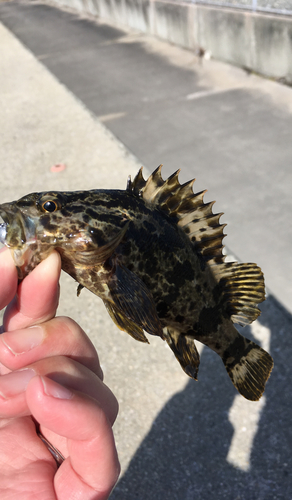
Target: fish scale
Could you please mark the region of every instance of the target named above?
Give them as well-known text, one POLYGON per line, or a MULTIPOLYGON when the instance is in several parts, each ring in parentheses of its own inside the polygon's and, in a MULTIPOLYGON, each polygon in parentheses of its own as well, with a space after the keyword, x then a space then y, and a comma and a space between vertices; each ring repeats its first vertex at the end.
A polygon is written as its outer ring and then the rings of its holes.
POLYGON ((89 191, 32 193, 14 202, 0 205, 0 213, 5 223, 0 225, 0 241, 10 248, 21 280, 54 249, 60 253, 63 269, 79 283, 78 295, 84 286, 102 299, 111 317, 118 327, 140 342, 149 342, 145 334, 158 335, 166 341, 187 375, 197 380, 200 359, 194 341, 198 340, 213 350, 220 356, 235 387, 246 399, 257 400, 261 397, 273 366, 272 357, 259 346, 239 334, 233 323, 247 325, 256 319, 260 313, 257 305, 265 299, 264 276, 257 264, 225 263, 223 252, 224 224, 220 224, 221 213, 213 214, 214 202, 204 203, 203 199, 205 192, 193 193, 194 180, 181 185, 178 179, 179 170, 164 181, 160 166, 145 180, 141 168, 133 181, 129 176, 126 190, 93 190, 89 191))

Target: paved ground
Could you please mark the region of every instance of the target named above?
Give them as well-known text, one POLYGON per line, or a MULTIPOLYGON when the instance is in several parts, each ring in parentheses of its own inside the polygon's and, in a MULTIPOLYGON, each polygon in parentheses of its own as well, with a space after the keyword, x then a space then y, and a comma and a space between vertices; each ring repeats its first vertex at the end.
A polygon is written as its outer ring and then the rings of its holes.
POLYGON ((127 175, 135 173, 141 163, 150 171, 160 163, 165 164, 165 176, 182 167, 181 181, 197 176, 196 190, 209 189, 206 199, 217 199, 216 210, 227 214, 221 219, 228 224, 227 247, 241 260, 258 262, 264 270, 270 295, 262 307, 262 315, 245 334, 254 338, 271 352, 275 360, 275 368, 261 403, 249 403, 236 395, 220 361, 212 352, 204 348, 198 383, 187 380, 169 351, 159 339, 151 339, 151 346, 140 345, 113 327, 100 301, 85 290, 77 300, 74 282, 63 276, 60 313, 72 316, 86 329, 98 348, 108 383, 120 401, 121 411, 115 429, 123 471, 120 482, 112 495, 112 499, 211 500, 282 500, 292 498, 291 461, 292 439, 290 421, 292 404, 289 383, 291 378, 292 320, 291 314, 292 268, 290 255, 291 235, 292 90, 214 61, 200 63, 193 54, 139 34, 129 33, 103 23, 96 23, 38 2, 13 2, 0 2, 0 123, 1 199, 6 202, 33 190, 56 189, 86 189, 96 187, 124 187, 127 175), (50 170, 52 165, 61 162, 68 166, 63 172, 55 173, 50 170))

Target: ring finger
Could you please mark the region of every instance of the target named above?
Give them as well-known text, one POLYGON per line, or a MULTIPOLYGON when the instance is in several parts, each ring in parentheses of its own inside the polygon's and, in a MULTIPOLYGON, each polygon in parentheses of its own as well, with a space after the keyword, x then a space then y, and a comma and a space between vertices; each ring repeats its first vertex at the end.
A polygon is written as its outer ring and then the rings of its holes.
POLYGON ((0 418, 17 417, 30 414, 26 400, 26 388, 31 379, 36 375, 45 376, 66 387, 90 396, 97 401, 103 408, 112 425, 118 413, 118 404, 116 398, 110 390, 95 373, 77 361, 64 356, 53 356, 36 362, 29 365, 23 369, 14 371, 0 377, 0 418))

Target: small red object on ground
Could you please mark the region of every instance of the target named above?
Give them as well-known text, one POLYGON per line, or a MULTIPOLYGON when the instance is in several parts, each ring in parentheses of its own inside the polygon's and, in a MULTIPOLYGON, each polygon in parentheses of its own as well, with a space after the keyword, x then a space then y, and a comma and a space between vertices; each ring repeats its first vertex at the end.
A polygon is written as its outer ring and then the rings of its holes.
POLYGON ((66 165, 62 163, 61 163, 53 165, 50 169, 52 173, 53 172, 60 172, 66 169, 66 165))

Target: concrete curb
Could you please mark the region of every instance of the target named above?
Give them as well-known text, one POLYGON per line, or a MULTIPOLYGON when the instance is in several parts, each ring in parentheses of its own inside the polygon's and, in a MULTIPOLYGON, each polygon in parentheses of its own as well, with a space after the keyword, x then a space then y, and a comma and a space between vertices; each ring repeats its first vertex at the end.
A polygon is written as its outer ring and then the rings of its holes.
POLYGON ((96 17, 100 17, 119 25, 123 25, 136 30, 153 35, 172 43, 212 57, 286 83, 292 85, 292 17, 241 10, 166 0, 113 0, 109 2, 105 0, 49 0, 54 4, 72 9, 96 17))

